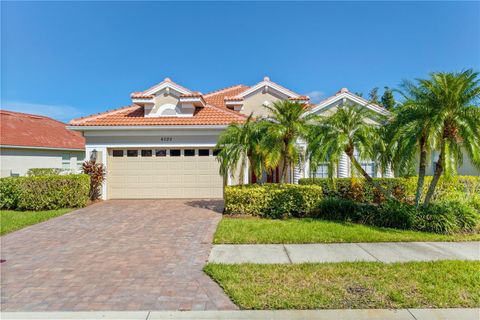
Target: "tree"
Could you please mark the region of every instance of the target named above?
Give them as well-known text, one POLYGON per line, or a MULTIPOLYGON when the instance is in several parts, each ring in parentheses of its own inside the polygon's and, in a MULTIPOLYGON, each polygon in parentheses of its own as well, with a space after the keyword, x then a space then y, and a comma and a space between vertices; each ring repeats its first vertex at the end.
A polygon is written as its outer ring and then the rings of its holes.
POLYGON ((379 102, 378 92, 379 88, 377 87, 375 87, 371 89, 369 93, 369 98, 371 103, 378 104, 379 102))
POLYGON ((239 169, 239 183, 243 185, 245 168, 248 164, 251 169, 257 176, 261 176, 263 163, 261 146, 260 142, 262 135, 262 127, 259 123, 254 121, 252 113, 243 124, 231 124, 221 135, 217 143, 216 148, 219 152, 217 158, 220 163, 220 172, 224 177, 230 173, 232 177, 239 169))
POLYGON ((429 203, 434 193, 441 174, 448 176, 456 174, 457 168, 462 164, 464 151, 474 166, 480 169, 480 111, 479 107, 480 93, 480 80, 477 73, 472 70, 467 70, 459 73, 432 73, 430 79, 421 81, 421 85, 428 94, 428 105, 431 112, 430 115, 433 128, 432 142, 439 154, 438 159, 435 164, 434 173, 425 198, 424 205, 429 203))
POLYGON ((395 100, 393 95, 393 91, 387 86, 383 88, 385 89, 385 90, 381 98, 381 104, 388 110, 393 110, 395 106, 395 100))
POLYGON ((404 98, 403 102, 399 107, 393 120, 389 126, 389 130, 394 133, 388 148, 394 152, 392 163, 395 171, 397 175, 404 175, 410 173, 410 168, 416 166, 415 162, 418 156, 418 176, 415 197, 415 202, 418 207, 421 200, 426 172, 427 163, 432 151, 430 144, 433 128, 430 115, 429 94, 421 84, 423 80, 418 80, 418 84, 408 81, 404 81, 399 92, 404 98))
POLYGON ((303 153, 297 142, 306 136, 308 129, 308 123, 314 116, 305 114, 307 109, 305 104, 300 103, 287 100, 279 100, 268 106, 264 106, 270 111, 270 115, 262 122, 266 129, 262 142, 266 169, 271 171, 281 165, 282 167, 280 176, 282 184, 287 181, 287 177, 291 174, 294 168, 303 157, 303 153))
POLYGON ((333 115, 320 118, 315 126, 311 128, 308 141, 308 153, 312 163, 316 163, 329 162, 329 173, 335 165, 336 166, 342 155, 346 154, 357 172, 361 174, 367 181, 388 198, 392 198, 390 194, 376 182, 372 178, 362 167, 358 160, 370 160, 376 158, 375 151, 375 145, 381 138, 378 126, 370 122, 364 121, 368 118, 374 117, 370 111, 357 105, 342 105, 333 115))

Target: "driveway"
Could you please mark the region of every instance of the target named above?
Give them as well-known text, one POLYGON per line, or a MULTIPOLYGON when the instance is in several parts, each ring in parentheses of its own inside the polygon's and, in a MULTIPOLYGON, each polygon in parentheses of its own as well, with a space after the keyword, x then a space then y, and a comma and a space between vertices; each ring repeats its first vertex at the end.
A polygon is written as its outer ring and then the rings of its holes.
POLYGON ((1 311, 55 311, 158 310, 180 310, 237 309, 215 282, 201 271, 209 255, 213 234, 221 216, 222 202, 214 200, 113 200, 100 203, 1 237, 1 259, 7 260, 1 264, 1 311))

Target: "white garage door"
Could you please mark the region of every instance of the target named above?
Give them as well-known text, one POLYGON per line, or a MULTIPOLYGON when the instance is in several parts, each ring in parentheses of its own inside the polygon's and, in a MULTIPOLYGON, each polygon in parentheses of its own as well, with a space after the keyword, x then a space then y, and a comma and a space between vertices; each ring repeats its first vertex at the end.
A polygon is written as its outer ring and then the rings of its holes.
POLYGON ((221 198, 223 194, 223 179, 219 174, 219 163, 215 158, 211 149, 194 149, 130 148, 126 149, 108 149, 107 173, 108 199, 131 199, 180 198, 221 198))

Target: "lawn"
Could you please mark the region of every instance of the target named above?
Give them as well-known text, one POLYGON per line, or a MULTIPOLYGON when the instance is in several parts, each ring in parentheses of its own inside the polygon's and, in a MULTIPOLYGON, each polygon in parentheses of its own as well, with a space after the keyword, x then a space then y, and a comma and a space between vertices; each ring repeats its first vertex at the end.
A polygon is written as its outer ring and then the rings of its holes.
POLYGON ((43 211, 22 211, 0 210, 0 236, 23 228, 65 214, 75 209, 66 208, 68 209, 49 210, 43 211))
POLYGON ((480 240, 480 234, 464 235, 444 235, 421 232, 374 227, 359 224, 334 222, 315 219, 294 219, 280 220, 253 218, 237 218, 223 217, 218 227, 214 237, 214 243, 246 244, 265 243, 330 243, 353 242, 387 242, 410 241, 465 241, 480 240))
POLYGON ((260 265, 248 264, 234 265, 208 264, 203 270, 218 283, 238 306, 244 309, 333 309, 356 308, 436 308, 459 307, 480 307, 480 262, 466 261, 441 261, 439 262, 415 262, 391 264, 372 262, 278 265, 260 265))

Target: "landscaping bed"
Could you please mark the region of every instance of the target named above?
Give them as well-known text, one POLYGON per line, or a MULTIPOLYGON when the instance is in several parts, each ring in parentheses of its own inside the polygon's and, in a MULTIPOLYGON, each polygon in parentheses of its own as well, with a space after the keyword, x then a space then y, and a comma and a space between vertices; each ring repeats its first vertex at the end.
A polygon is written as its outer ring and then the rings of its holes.
POLYGON ((246 264, 236 265, 208 264, 203 270, 217 282, 237 305, 243 309, 326 309, 367 308, 425 308, 476 307, 480 306, 480 262, 466 261, 439 261, 437 262, 416 262, 387 264, 371 262, 281 265, 260 265, 246 264))
POLYGON ((63 208, 63 209, 40 211, 22 211, 4 210, 0 210, 0 236, 26 227, 32 225, 57 217, 75 210, 71 208, 63 208))
POLYGON ((399 229, 374 227, 355 223, 326 221, 318 219, 266 219, 250 217, 232 217, 224 216, 217 228, 214 238, 214 244, 264 244, 287 243, 337 243, 362 242, 437 241, 469 241, 480 240, 480 234, 461 234, 447 235, 399 229))

